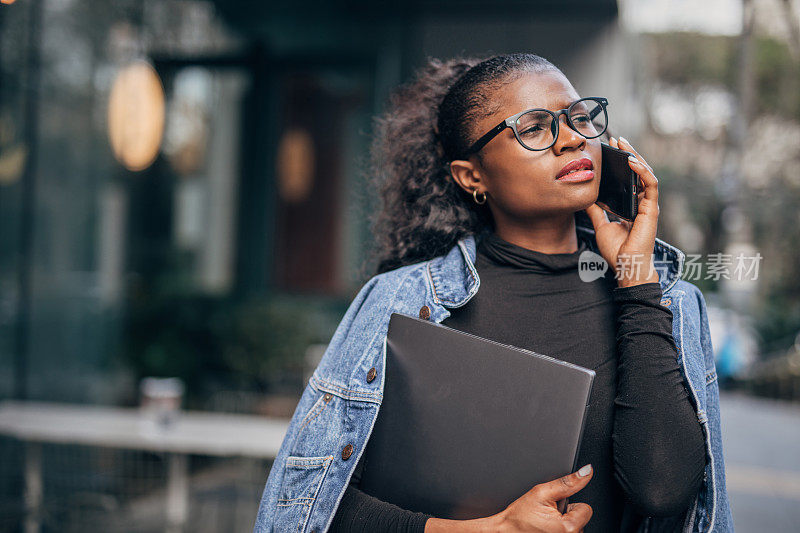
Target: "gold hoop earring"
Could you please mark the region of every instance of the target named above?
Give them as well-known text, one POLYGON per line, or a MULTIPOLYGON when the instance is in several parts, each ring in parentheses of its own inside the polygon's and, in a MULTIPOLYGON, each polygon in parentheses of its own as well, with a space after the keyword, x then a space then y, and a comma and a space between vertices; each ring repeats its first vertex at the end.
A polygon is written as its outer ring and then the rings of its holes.
POLYGON ((481 193, 482 194, 482 198, 480 201, 478 198, 478 193, 477 189, 473 191, 473 198, 476 204, 481 205, 482 205, 486 202, 487 198, 487 196, 485 192, 481 193))

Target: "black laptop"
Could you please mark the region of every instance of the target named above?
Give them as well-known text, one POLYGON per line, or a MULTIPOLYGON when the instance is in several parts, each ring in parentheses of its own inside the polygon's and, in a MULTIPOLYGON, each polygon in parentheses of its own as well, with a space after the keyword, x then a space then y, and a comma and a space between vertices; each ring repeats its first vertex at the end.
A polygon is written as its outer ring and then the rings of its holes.
POLYGON ((390 318, 386 347, 386 370, 382 406, 367 445, 361 488, 367 493, 409 510, 428 513, 439 518, 466 519, 487 516, 497 513, 538 483, 550 481, 575 470, 595 371, 543 355, 489 340, 428 321, 395 313, 390 318))

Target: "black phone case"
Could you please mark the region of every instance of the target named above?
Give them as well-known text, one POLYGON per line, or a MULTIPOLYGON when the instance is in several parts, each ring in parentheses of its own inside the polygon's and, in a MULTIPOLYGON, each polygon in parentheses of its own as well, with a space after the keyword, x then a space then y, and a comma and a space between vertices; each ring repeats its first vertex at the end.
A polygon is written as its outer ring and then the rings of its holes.
POLYGON ((602 142, 602 165, 600 189, 596 203, 602 208, 628 221, 632 221, 638 212, 639 176, 629 167, 628 156, 634 154, 614 147, 602 142))

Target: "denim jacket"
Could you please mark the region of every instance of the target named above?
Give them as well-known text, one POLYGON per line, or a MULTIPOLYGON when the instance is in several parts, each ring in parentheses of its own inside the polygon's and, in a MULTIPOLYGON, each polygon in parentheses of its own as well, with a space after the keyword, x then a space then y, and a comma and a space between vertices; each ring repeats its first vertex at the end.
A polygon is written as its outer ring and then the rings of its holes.
MULTIPOLYGON (((475 266, 476 238, 469 236, 461 239, 446 255, 373 276, 359 291, 337 328, 320 362, 305 388, 268 477, 255 523, 254 532, 326 532, 369 438, 381 405, 384 381, 385 341, 390 315, 394 312, 419 316, 439 323, 451 315, 448 309, 463 306, 479 290, 480 282, 475 266)), ((680 278, 685 256, 682 250, 656 238, 654 254, 663 293, 662 302, 673 312, 673 334, 677 347, 679 362, 705 436, 707 459, 703 483, 687 515, 684 532, 730 532, 733 526, 726 489, 720 425, 719 394, 705 301, 698 287, 680 278)), ((593 228, 579 222, 576 230, 585 233, 594 252, 599 253, 593 228)), ((648 518, 639 531, 646 532, 648 524, 657 518, 648 518)))

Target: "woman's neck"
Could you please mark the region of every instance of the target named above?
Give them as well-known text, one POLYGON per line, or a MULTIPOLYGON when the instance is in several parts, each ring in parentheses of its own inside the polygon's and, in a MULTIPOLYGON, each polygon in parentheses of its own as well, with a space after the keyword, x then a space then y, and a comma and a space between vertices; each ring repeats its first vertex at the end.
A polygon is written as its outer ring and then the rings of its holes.
POLYGON ((508 221, 496 224, 494 233, 502 239, 523 248, 548 254, 572 253, 578 250, 578 241, 574 214, 570 213, 567 217, 552 217, 531 222, 519 223, 508 221))

